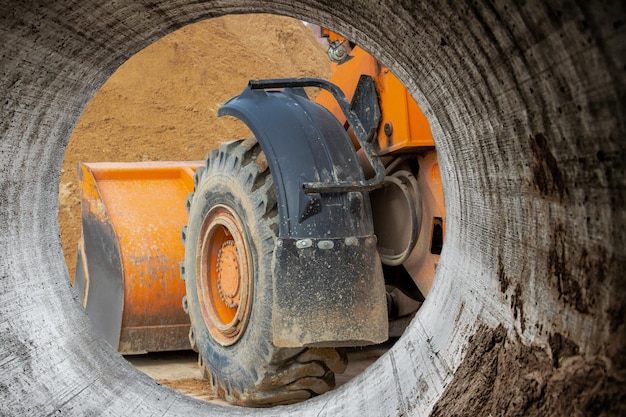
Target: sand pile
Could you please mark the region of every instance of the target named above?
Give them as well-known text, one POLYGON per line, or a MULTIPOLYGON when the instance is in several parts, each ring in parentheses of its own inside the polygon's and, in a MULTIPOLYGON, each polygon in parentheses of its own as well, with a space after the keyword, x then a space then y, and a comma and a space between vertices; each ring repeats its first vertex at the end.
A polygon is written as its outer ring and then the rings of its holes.
POLYGON ((216 119, 216 111, 223 102, 242 91, 249 79, 292 77, 330 77, 330 70, 324 49, 318 44, 312 31, 300 22, 289 18, 267 15, 243 15, 225 17, 201 22, 181 29, 144 49, 120 67, 94 97, 85 110, 71 137, 64 161, 59 194, 59 215, 62 243, 70 275, 74 275, 77 242, 80 236, 80 195, 77 182, 76 167, 78 161, 198 160, 221 142, 251 136, 246 127, 231 119, 216 119))

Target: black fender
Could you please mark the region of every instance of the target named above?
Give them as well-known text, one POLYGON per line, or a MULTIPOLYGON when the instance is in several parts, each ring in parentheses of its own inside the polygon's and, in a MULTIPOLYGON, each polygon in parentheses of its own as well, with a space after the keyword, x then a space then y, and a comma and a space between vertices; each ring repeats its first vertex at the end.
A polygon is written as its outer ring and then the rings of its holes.
POLYGON ((345 129, 330 111, 309 99, 298 80, 287 79, 251 82, 242 93, 225 103, 218 111, 218 116, 233 116, 243 121, 253 132, 266 156, 276 188, 280 219, 279 237, 339 237, 372 235, 373 231, 369 204, 356 185, 365 180, 353 145, 345 129), (347 186, 337 191, 322 194, 309 184, 345 184, 354 185, 354 192, 347 186), (268 90, 266 86, 284 86, 290 86, 280 90, 272 89, 268 90), (350 216, 343 215, 345 207, 350 207, 350 216))
MULTIPOLYGON (((371 209, 367 192, 380 179, 366 180, 355 150, 345 128, 330 111, 309 99, 302 87, 311 84, 329 89, 345 103, 345 98, 336 86, 321 80, 272 80, 263 82, 251 82, 242 93, 225 103, 218 111, 219 116, 233 116, 243 121, 252 131, 264 152, 270 168, 276 191, 279 216, 279 229, 274 255, 274 303, 273 308, 274 342, 279 346, 331 346, 379 343, 387 339, 388 333, 384 281, 376 247, 371 209)), ((363 129, 356 119, 352 128, 363 137, 363 129)))

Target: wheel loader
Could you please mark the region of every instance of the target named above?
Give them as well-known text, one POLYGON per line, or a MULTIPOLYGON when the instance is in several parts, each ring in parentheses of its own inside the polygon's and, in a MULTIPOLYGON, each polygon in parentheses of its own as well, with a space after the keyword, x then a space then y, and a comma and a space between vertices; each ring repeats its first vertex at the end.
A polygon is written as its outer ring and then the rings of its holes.
POLYGON ((209 152, 203 162, 78 163, 83 218, 74 285, 97 332, 123 355, 192 348, 198 352, 200 369, 216 394, 232 403, 250 406, 268 406, 304 400, 334 388, 335 375, 344 371, 348 362, 342 348, 378 344, 399 335, 429 293, 445 235, 445 211, 437 157, 427 118, 396 77, 370 54, 337 34, 321 28, 321 34, 328 39, 333 76, 329 81, 318 79, 251 80, 242 93, 222 105, 217 115, 236 117, 248 126, 254 138, 227 142, 209 152), (314 100, 308 99, 310 90, 321 91, 314 100))

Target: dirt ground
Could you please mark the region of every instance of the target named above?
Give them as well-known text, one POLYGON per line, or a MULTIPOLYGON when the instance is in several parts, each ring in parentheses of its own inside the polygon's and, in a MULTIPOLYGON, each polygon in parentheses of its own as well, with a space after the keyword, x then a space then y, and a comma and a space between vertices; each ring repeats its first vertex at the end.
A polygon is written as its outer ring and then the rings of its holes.
POLYGON ((141 51, 120 67, 102 87, 86 108, 70 139, 63 164, 59 192, 59 216, 62 244, 70 275, 74 276, 77 244, 80 234, 80 193, 78 187, 76 170, 77 162, 171 160, 202 160, 208 151, 218 146, 219 142, 251 136, 244 124, 229 118, 216 119, 217 108, 228 99, 240 93, 250 79, 292 77, 330 77, 330 69, 325 50, 317 41, 312 31, 299 21, 290 18, 268 15, 233 15, 201 22, 182 28, 141 51))

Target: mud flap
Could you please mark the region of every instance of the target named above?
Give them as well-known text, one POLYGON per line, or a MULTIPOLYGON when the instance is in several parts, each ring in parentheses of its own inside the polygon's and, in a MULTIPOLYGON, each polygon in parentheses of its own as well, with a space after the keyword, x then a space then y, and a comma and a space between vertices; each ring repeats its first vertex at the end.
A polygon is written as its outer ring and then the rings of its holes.
POLYGON ((370 203, 367 192, 384 178, 384 170, 367 141, 365 129, 340 90, 326 81, 313 79, 252 81, 245 91, 221 107, 218 114, 237 117, 249 126, 264 151, 274 182, 279 215, 279 231, 273 261, 273 323, 274 345, 283 347, 364 345, 383 342, 389 335, 384 281, 376 247, 370 203), (376 172, 374 179, 366 179, 351 141, 344 126, 326 108, 309 100, 303 88, 312 86, 327 89, 338 101, 376 172))
POLYGON ((308 346, 330 347, 367 345, 385 342, 388 337, 388 326, 385 287, 378 284, 384 281, 376 249, 376 237, 370 236, 365 238, 325 239, 279 239, 276 246, 275 259, 273 323, 275 345, 285 347, 308 346))

